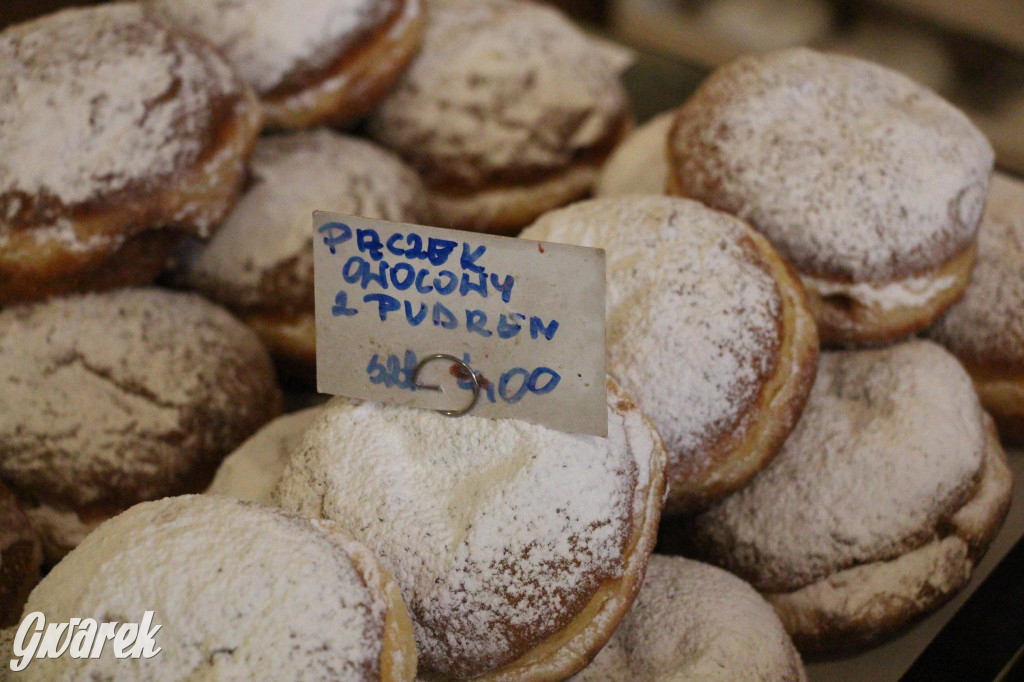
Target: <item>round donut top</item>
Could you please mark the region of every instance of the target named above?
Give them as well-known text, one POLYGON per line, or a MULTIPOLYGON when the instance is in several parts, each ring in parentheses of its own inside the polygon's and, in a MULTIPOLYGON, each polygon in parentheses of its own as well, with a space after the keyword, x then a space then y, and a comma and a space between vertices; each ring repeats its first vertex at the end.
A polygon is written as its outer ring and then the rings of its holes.
POLYGON ((178 26, 197 33, 217 47, 248 82, 262 95, 284 90, 295 91, 313 82, 375 29, 386 22, 402 5, 403 0, 215 0, 145 0, 159 13, 178 26))
POLYGON ((271 494, 280 479, 292 451, 299 443, 305 430, 312 425, 319 412, 317 406, 281 416, 268 424, 248 439, 224 460, 206 492, 271 505, 271 494))
POLYGON ((28 679, 99 679, 180 680, 191 676, 227 679, 324 679, 379 680, 387 600, 368 586, 380 581, 362 573, 367 563, 354 559, 368 553, 331 528, 269 508, 213 496, 182 496, 141 504, 100 526, 56 566, 32 594, 25 612, 42 611, 49 622, 66 622, 73 617, 102 621, 141 622, 145 611, 153 611, 152 624, 162 626, 154 638, 162 653, 127 666, 115 659, 108 644, 101 659, 74 659, 69 656, 35 661, 22 673, 28 679))
POLYGON ((961 299, 929 330, 928 335, 969 362, 1007 366, 1024 371, 1024 316, 1021 311, 1024 306, 1024 182, 996 173, 992 179, 986 210, 979 233, 977 256, 970 284, 961 299))
POLYGON ((715 71, 679 111, 669 142, 673 178, 677 191, 743 218, 764 234, 801 273, 844 281, 890 281, 932 270, 969 246, 975 236, 994 159, 991 145, 964 114, 930 91, 899 74, 866 61, 801 48, 741 58, 715 71))
MULTIPOLYGON (((0 240, 11 227, 47 225, 60 228, 70 209, 103 201, 120 192, 154 188, 203 161, 223 120, 245 100, 246 87, 213 49, 157 21, 134 3, 116 3, 99 7, 65 10, 0 32, 0 240)), ((68 224, 68 239, 75 239, 68 224)))
POLYGON ((627 98, 619 81, 617 60, 555 10, 522 0, 433 0, 429 3, 422 51, 402 80, 371 118, 370 133, 414 164, 431 186, 450 185, 467 191, 488 185, 534 183, 544 174, 567 169, 579 156, 604 143, 621 127, 627 115, 627 98))
POLYGON ((781 340, 782 299, 778 287, 751 239, 751 229, 735 218, 685 199, 660 196, 631 196, 589 200, 547 214, 520 235, 525 238, 606 249, 607 369, 643 409, 662 435, 672 469, 703 471, 708 447, 725 435, 748 428, 747 415, 776 368, 781 340))
POLYGON ((664 682, 688 680, 770 680, 794 682, 805 679, 801 659, 773 609, 750 585, 724 570, 680 557, 653 555, 649 562, 643 586, 631 609, 619 626, 610 645, 600 652, 590 667, 573 678, 573 682, 619 682, 624 679, 664 682))
POLYGON ((525 422, 465 417, 452 420, 433 412, 335 400, 329 403, 293 453, 273 499, 283 507, 311 516, 330 518, 376 551, 398 582, 412 613, 422 668, 463 677, 477 675, 514 660, 563 627, 580 612, 603 581, 621 577, 634 518, 642 517, 657 446, 654 434, 636 407, 609 391, 608 439, 563 433, 525 422))
POLYGON ((669 171, 666 146, 669 132, 675 117, 675 111, 661 113, 629 134, 610 156, 604 165, 594 191, 595 196, 614 196, 634 193, 647 194, 664 194, 669 171))
POLYGON ((250 184, 237 206, 207 244, 199 246, 187 258, 185 282, 227 305, 243 308, 285 304, 303 310, 313 310, 313 279, 311 213, 316 209, 399 222, 418 222, 426 216, 427 199, 420 178, 396 156, 370 142, 323 130, 260 138, 256 145, 250 164, 250 184))
POLYGON ((968 375, 954 357, 935 343, 914 341, 879 350, 832 352, 821 355, 818 377, 800 420, 777 457, 744 488, 696 519, 697 544, 718 563, 752 582, 759 590, 772 592, 796 590, 833 573, 856 565, 892 559, 936 538, 940 525, 967 499, 979 474, 985 449, 983 415, 968 375))
POLYGON ((194 476, 212 475, 216 462, 278 410, 280 397, 268 355, 251 331, 222 309, 196 295, 154 289, 130 289, 57 299, 38 304, 3 309, 0 318, 0 476, 22 492, 38 497, 39 501, 80 508, 95 504, 124 508, 134 502, 180 492, 194 476))

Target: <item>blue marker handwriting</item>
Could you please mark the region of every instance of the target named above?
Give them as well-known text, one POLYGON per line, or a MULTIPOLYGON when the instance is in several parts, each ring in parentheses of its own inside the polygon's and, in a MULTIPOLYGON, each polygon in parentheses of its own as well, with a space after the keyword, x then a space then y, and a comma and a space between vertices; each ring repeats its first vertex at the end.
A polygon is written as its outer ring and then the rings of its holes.
POLYGON ((473 300, 486 300, 493 296, 508 305, 512 300, 516 280, 512 274, 489 272, 482 262, 487 246, 432 237, 425 239, 415 232, 395 233, 383 240, 376 230, 368 228, 354 229, 342 222, 329 222, 317 229, 323 243, 332 255, 339 255, 337 246, 353 240, 360 255, 348 255, 341 267, 342 279, 353 288, 337 291, 331 309, 333 317, 349 317, 364 312, 377 315, 381 321, 400 320, 415 328, 425 322, 444 329, 461 329, 466 332, 501 339, 516 338, 525 327, 531 339, 553 340, 560 322, 509 311, 495 317, 473 305, 473 300), (401 298, 400 293, 411 290, 435 300, 431 304, 401 298))
MULTIPOLYGON (((538 367, 531 370, 517 367, 503 372, 497 381, 478 376, 482 397, 492 403, 500 401, 512 404, 517 403, 528 394, 543 395, 550 393, 556 388, 562 378, 558 373, 548 367, 538 367)), ((370 383, 413 391, 417 389, 412 381, 418 362, 416 354, 410 350, 406 350, 401 358, 393 353, 382 359, 379 354, 373 354, 366 369, 370 383)), ((461 367, 453 363, 451 372, 458 379, 457 384, 461 389, 469 390, 473 387, 469 377, 460 376, 461 367)), ((465 353, 462 360, 472 367, 469 354, 465 353)))

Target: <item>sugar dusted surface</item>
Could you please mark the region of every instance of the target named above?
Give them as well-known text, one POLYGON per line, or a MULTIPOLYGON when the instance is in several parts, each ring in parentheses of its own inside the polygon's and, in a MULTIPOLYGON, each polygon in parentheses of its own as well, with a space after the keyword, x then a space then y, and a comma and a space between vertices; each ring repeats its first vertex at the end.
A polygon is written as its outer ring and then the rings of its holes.
POLYGON ((706 464, 701 452, 723 435, 748 426, 741 418, 758 398, 761 385, 774 370, 780 341, 778 323, 782 302, 773 278, 753 261, 752 244, 740 245, 748 228, 730 216, 706 208, 695 202, 669 197, 632 197, 592 199, 546 215, 521 234, 523 238, 605 248, 607 273, 607 351, 609 371, 653 421, 666 444, 671 469, 700 471, 706 464))
POLYGON ((617 60, 553 9, 529 1, 499 0, 432 0, 427 3, 427 22, 422 51, 397 87, 371 118, 371 134, 412 161, 431 185, 451 182, 463 188, 477 188, 502 176, 563 169, 572 163, 576 155, 602 141, 620 125, 627 107, 626 95, 618 81, 617 60))
POLYGON ((614 636, 589 667, 573 678, 571 682, 621 682, 625 680, 641 680, 645 682, 682 682, 686 680, 715 680, 723 682, 750 680, 796 681, 805 679, 800 657, 771 607, 749 584, 719 568, 682 558, 653 555, 650 560, 644 584, 631 610, 620 624, 614 636))
POLYGON ((151 19, 134 3, 119 3, 95 8, 67 10, 0 32, 0 238, 10 222, 20 222, 19 213, 34 215, 34 224, 55 224, 57 206, 70 207, 175 175, 197 163, 214 129, 214 109, 228 107, 239 97, 240 82, 215 52, 188 40, 151 19))
POLYGON ((796 49, 739 59, 715 72, 680 110, 672 141, 676 177, 685 194, 742 217, 764 234, 802 273, 854 281, 898 279, 936 267, 966 248, 975 236, 994 159, 991 145, 963 114, 930 91, 899 74, 862 60, 796 49))
POLYGON ((505 664, 564 626, 588 600, 600 582, 622 575, 625 545, 638 501, 646 498, 654 441, 638 410, 623 412, 610 405, 608 439, 565 434, 523 422, 465 417, 452 421, 435 413, 367 404, 356 406, 337 400, 330 402, 294 454, 273 497, 282 507, 315 517, 330 518, 377 551, 400 586, 414 620, 422 667, 470 676, 505 664))
POLYGON ((224 460, 207 492, 265 504, 271 504, 271 494, 280 479, 292 450, 298 445, 306 429, 312 424, 319 413, 319 408, 309 408, 282 416, 274 420, 248 439, 224 460))
POLYGON ((173 22, 204 37, 221 50, 237 70, 263 95, 286 82, 289 77, 327 69, 369 32, 382 23, 399 7, 400 0, 146 0, 148 4, 173 22))
POLYGON ((237 433, 242 425, 271 417, 279 399, 266 352, 251 331, 220 308, 195 295, 152 289, 130 289, 58 299, 30 306, 6 308, 0 315, 0 473, 14 486, 75 507, 123 495, 159 496, 211 456, 221 456, 246 435, 237 433), (241 376, 260 369, 267 374, 263 385, 241 376))
POLYGON ((961 299, 929 330, 928 335, 968 361, 979 363, 995 363, 1024 369, 1024 252, 1024 182, 998 173, 993 176, 989 197, 978 238, 977 258, 970 283, 961 299))
MULTIPOLYGON (((251 162, 250 185, 234 210, 207 244, 199 247, 190 255, 184 281, 231 306, 249 306, 263 304, 268 295, 260 286, 273 269, 291 264, 295 285, 299 290, 294 297, 311 311, 313 307, 312 211, 323 210, 397 222, 420 222, 425 216, 427 200, 419 177, 393 154, 369 142, 321 129, 314 131, 262 138, 256 145, 251 162)), ((278 286, 269 295, 280 295, 278 286)))
POLYGON ((115 659, 110 643, 99 660, 74 660, 70 656, 34 661, 17 679, 35 680, 107 678, 153 681, 192 679, 319 679, 378 680, 386 601, 371 592, 350 560, 344 540, 318 530, 309 520, 287 516, 276 510, 212 496, 187 496, 140 504, 96 530, 46 577, 32 594, 25 612, 44 611, 49 622, 67 622, 71 617, 138 623, 146 610, 154 611, 153 624, 163 625, 154 638, 162 653, 151 659, 135 661, 130 667, 115 659))
POLYGON ((845 568, 891 559, 934 539, 942 522, 966 500, 980 471, 985 447, 982 413, 968 375, 952 355, 930 341, 914 341, 879 350, 830 352, 821 355, 817 379, 800 421, 776 458, 745 487, 695 520, 697 541, 704 553, 765 591, 792 591, 845 568))

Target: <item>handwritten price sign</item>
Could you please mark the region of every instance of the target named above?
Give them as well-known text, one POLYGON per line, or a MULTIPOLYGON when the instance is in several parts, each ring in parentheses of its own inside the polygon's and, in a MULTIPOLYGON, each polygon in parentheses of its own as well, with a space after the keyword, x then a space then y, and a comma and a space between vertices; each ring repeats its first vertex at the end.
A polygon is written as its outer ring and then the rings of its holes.
POLYGON ((476 416, 520 419, 567 431, 606 436, 604 341, 604 254, 600 250, 506 238, 318 212, 314 213, 318 389, 323 392, 432 409, 451 409, 461 404, 474 385, 465 368, 475 370, 480 397, 472 412, 476 416), (431 363, 416 376, 421 359, 440 353, 460 358, 462 363, 431 363), (440 391, 421 390, 416 384, 440 386, 440 391))

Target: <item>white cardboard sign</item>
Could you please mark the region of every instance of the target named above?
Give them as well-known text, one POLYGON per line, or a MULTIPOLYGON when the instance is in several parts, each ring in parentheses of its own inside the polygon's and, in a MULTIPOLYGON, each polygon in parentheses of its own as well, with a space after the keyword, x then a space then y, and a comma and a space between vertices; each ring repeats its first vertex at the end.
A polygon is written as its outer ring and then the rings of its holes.
POLYGON ((417 365, 433 353, 454 356, 472 367, 480 381, 479 400, 470 413, 476 416, 518 419, 565 431, 606 436, 607 422, 605 375, 605 258, 602 250, 376 220, 317 211, 314 215, 314 249, 318 391, 427 409, 460 410, 472 401, 472 384, 463 367, 448 359, 417 365), (439 385, 440 392, 416 386, 439 385))

